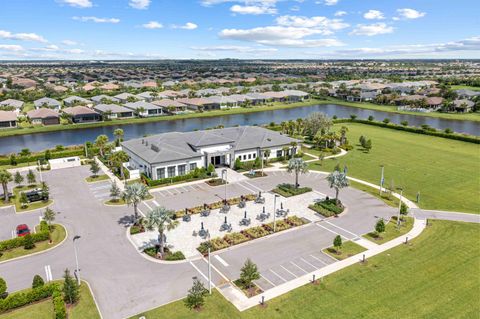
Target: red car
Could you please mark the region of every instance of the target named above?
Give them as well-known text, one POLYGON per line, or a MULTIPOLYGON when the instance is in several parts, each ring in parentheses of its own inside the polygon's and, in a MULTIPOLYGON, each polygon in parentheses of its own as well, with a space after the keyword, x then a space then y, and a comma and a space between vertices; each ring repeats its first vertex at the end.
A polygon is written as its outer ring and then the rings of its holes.
POLYGON ((25 224, 21 224, 16 227, 16 233, 18 237, 22 237, 28 234, 30 234, 30 230, 28 226, 25 224))

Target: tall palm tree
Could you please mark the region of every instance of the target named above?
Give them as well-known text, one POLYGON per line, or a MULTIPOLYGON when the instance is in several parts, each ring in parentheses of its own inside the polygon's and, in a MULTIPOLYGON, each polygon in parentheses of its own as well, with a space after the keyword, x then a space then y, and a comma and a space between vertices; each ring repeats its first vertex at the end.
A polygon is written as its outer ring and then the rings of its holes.
POLYGON ((4 196, 4 200, 5 202, 9 202, 10 200, 8 189, 8 183, 12 181, 13 179, 12 174, 6 170, 0 170, 0 183, 2 184, 4 196))
POLYGON ((123 166, 121 165, 129 160, 129 157, 127 153, 123 151, 119 151, 114 153, 110 156, 110 160, 113 165, 116 166, 120 173, 122 180, 124 177, 124 173, 123 166))
POLYGON ((134 215, 135 223, 139 222, 138 221, 138 206, 148 195, 148 191, 145 185, 144 185, 140 183, 133 183, 135 184, 127 185, 125 188, 124 192, 122 196, 123 199, 129 206, 132 205, 134 209, 134 215))
POLYGON ((330 184, 330 188, 334 188, 336 193, 335 199, 337 204, 338 202, 338 198, 340 189, 349 186, 349 183, 345 173, 337 170, 336 170, 327 176, 327 180, 330 184))
POLYGON ((109 141, 108 136, 104 135, 100 135, 96 138, 95 143, 95 144, 99 149, 99 150, 101 157, 104 157, 104 151, 105 147, 109 141))
POLYGON ((177 227, 180 223, 176 220, 174 220, 174 211, 168 210, 165 207, 159 206, 148 212, 143 222, 144 227, 148 230, 153 231, 151 230, 157 229, 158 233, 158 239, 160 252, 163 256, 164 253, 164 232, 167 230, 171 230, 177 227))
POLYGON ((119 128, 118 128, 116 129, 115 129, 113 133, 116 139, 116 143, 118 147, 119 142, 123 139, 124 135, 124 133, 123 129, 119 128))
POLYGON ((299 185, 298 180, 299 174, 304 174, 308 172, 308 165, 303 159, 299 158, 291 158, 288 163, 287 170, 289 173, 294 172, 295 174, 295 188, 298 188, 299 185))

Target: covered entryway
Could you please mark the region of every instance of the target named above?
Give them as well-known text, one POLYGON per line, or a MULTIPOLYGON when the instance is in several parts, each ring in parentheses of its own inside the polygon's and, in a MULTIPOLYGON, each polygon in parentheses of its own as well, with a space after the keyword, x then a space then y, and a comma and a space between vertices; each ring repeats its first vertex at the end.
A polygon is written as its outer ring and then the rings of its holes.
POLYGON ((210 159, 210 163, 217 167, 225 166, 226 160, 226 156, 224 155, 218 155, 216 156, 212 156, 210 159))

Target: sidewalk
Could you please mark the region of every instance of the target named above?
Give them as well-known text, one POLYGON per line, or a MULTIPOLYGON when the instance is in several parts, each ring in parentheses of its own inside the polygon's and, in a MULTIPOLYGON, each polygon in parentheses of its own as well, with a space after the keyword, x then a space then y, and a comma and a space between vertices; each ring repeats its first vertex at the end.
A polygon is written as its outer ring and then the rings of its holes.
POLYGON ((103 173, 107 175, 112 182, 115 181, 117 185, 122 192, 125 190, 125 186, 123 181, 122 181, 111 172, 111 170, 106 166, 95 156, 94 159, 98 164, 103 173))
POLYGON ((263 296, 266 301, 277 297, 301 286, 311 283, 314 275, 316 279, 319 279, 340 270, 362 261, 363 255, 364 255, 366 259, 386 251, 394 247, 404 244, 406 239, 410 240, 418 236, 423 231, 426 226, 426 219, 415 219, 414 226, 410 232, 381 245, 378 245, 364 252, 326 266, 318 270, 297 278, 268 290, 263 294, 250 298, 248 298, 236 288, 231 285, 227 285, 219 289, 219 290, 225 298, 235 305, 238 310, 243 311, 255 306, 259 304, 263 296))

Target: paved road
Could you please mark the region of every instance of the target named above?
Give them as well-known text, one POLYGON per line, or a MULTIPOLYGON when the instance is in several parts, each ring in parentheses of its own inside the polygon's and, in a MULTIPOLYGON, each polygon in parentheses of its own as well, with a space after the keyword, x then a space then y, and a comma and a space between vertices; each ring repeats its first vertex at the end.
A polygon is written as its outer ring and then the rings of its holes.
MULTIPOLYGON (((202 259, 189 263, 170 265, 154 263, 141 257, 125 236, 127 223, 131 220, 132 209, 128 207, 106 207, 101 202, 107 197, 108 181, 88 185, 83 179, 90 174, 87 167, 45 172, 44 177, 49 184, 54 202, 53 209, 60 212, 57 221, 65 225, 70 237, 63 245, 51 251, 24 259, 0 264, 0 273, 7 281, 10 291, 29 287, 34 274, 40 274, 45 278, 45 266, 49 265, 54 279, 61 278, 64 268, 75 269, 72 239, 75 234, 83 237, 78 241, 79 258, 82 277, 89 281, 99 304, 102 313, 106 319, 127 317, 182 297, 191 286, 193 276, 205 281, 207 263, 202 259)), ((348 207, 348 211, 341 217, 320 222, 301 229, 251 243, 218 254, 221 259, 213 258, 214 265, 230 279, 237 279, 240 267, 248 256, 253 258, 265 279, 258 282, 266 289, 307 271, 333 261, 320 250, 330 245, 334 236, 339 234, 348 239, 353 239, 371 230, 379 217, 387 219, 397 212, 373 197, 354 189, 349 188, 341 191, 341 198, 348 207)), ((181 187, 155 193, 155 198, 140 207, 146 212, 155 203, 174 209, 180 209, 218 200, 224 197, 224 186, 212 187, 201 184, 195 186, 181 187)), ((281 182, 293 182, 293 176, 284 172, 271 172, 269 177, 249 180, 227 185, 227 196, 231 197, 259 191, 269 191, 281 182)), ((38 212, 15 215, 10 210, 0 210, 0 238, 10 238, 12 227, 19 223, 34 223, 38 218, 38 212)), ((324 180, 324 175, 311 173, 300 178, 300 184, 312 186, 316 191, 331 196, 335 195, 324 180)), ((220 284, 226 280, 214 270, 213 278, 214 284, 220 284)), ((438 215, 442 213, 429 213, 438 215)))
POLYGON ((469 214, 465 213, 451 212, 431 210, 425 210, 419 209, 417 210, 411 210, 415 215, 420 218, 431 219, 438 219, 454 221, 459 221, 475 223, 480 223, 480 214, 469 214))

